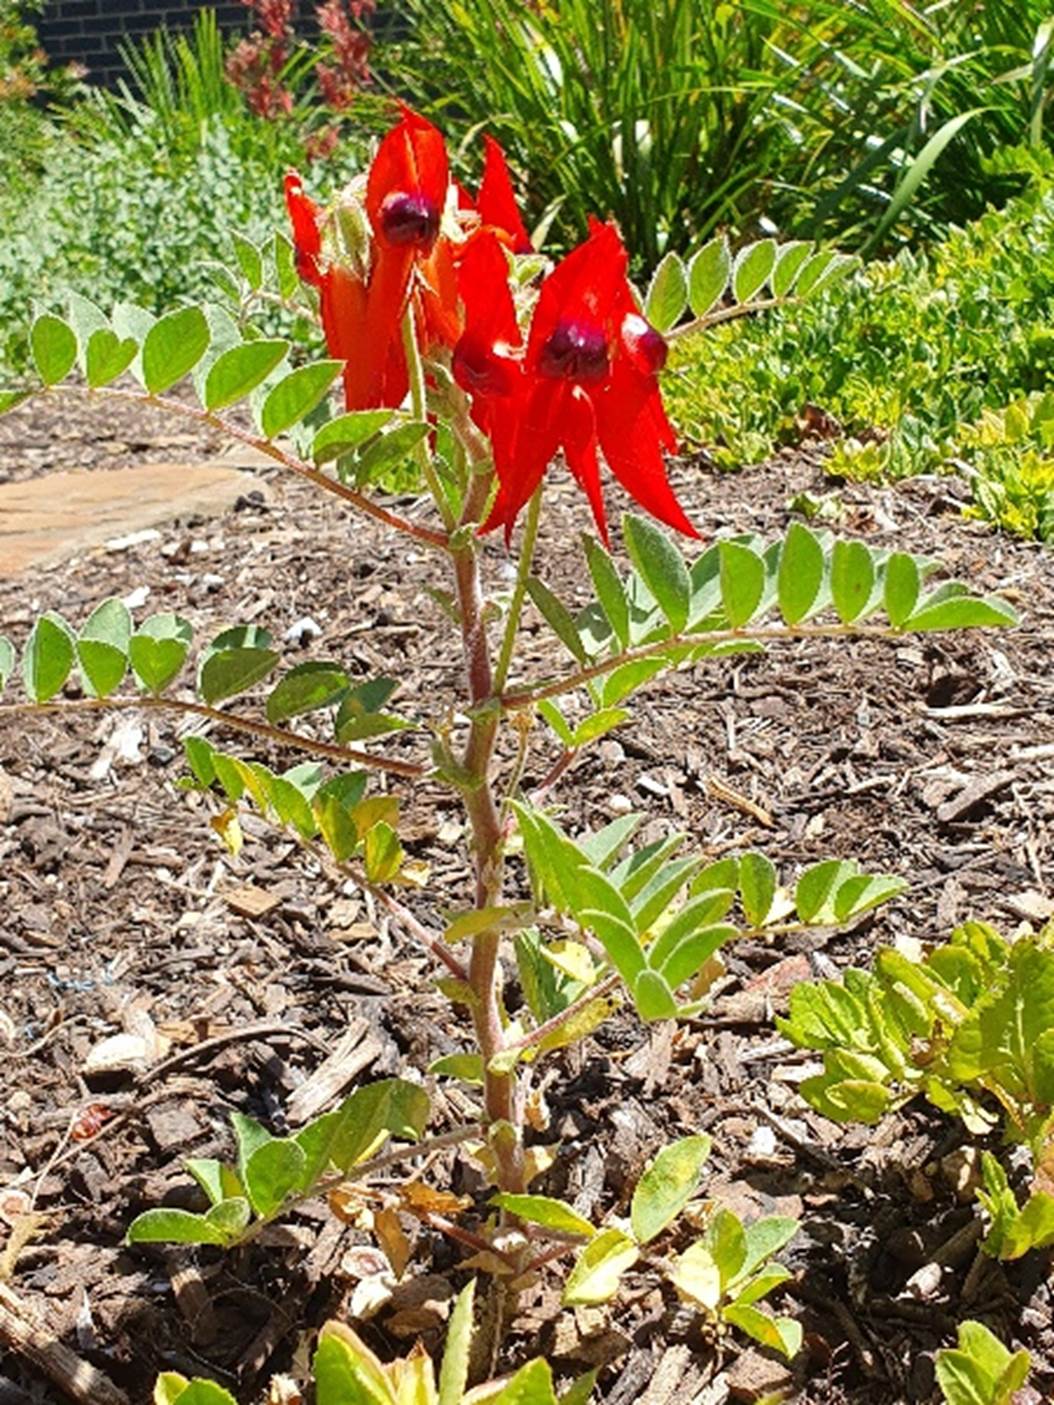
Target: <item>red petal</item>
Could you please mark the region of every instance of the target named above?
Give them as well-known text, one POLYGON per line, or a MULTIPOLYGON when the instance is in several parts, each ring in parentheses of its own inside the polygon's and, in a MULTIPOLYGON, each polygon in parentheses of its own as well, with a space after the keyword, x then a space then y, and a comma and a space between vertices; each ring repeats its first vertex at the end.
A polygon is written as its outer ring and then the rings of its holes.
POLYGON ((404 106, 402 119, 382 140, 368 176, 366 207, 375 238, 384 243, 380 209, 388 196, 398 193, 422 195, 440 214, 444 208, 449 180, 449 168, 444 139, 439 130, 418 114, 404 106))
POLYGON ((322 246, 321 235, 318 225, 318 209, 314 201, 304 194, 300 174, 294 171, 288 171, 284 183, 286 206, 293 228, 298 273, 303 280, 316 286, 321 286, 321 278, 318 261, 322 246))
POLYGON ((636 502, 655 518, 691 537, 700 535, 680 506, 668 482, 661 446, 676 443, 664 412, 656 378, 639 374, 624 356, 616 360, 610 383, 594 397, 598 435, 605 458, 613 474, 636 502))
POLYGON ((427 354, 431 346, 436 344, 449 348, 455 347, 463 331, 463 322, 458 293, 458 276, 452 247, 448 239, 440 237, 430 257, 419 265, 419 300, 422 314, 418 321, 418 339, 423 353, 427 354))
POLYGON ((503 149, 495 139, 489 135, 484 137, 485 154, 484 173, 477 200, 476 207, 484 225, 503 231, 508 236, 510 245, 514 253, 531 253, 532 247, 529 236, 523 224, 503 149))
POLYGON ((593 406, 587 394, 579 388, 572 386, 564 397, 560 417, 561 437, 565 456, 572 473, 589 500, 598 532, 605 545, 609 545, 609 538, 597 456, 596 420, 593 406))
POLYGON ((517 516, 536 491, 560 444, 563 401, 566 384, 551 380, 523 381, 523 388, 493 426, 492 440, 499 490, 488 518, 479 529, 481 534, 503 525, 508 543, 517 516))
POLYGON ((458 289, 464 306, 466 328, 482 338, 512 346, 520 346, 521 340, 512 293, 508 283, 509 271, 508 260, 498 239, 488 231, 481 231, 464 247, 457 264, 458 289))

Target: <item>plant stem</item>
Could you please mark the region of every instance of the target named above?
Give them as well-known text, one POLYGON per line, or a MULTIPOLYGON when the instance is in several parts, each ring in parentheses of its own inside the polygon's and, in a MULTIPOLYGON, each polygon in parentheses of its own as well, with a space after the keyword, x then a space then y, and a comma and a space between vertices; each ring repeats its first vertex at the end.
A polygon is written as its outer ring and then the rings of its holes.
POLYGON ((232 730, 336 762, 355 764, 407 778, 417 778, 428 774, 429 768, 418 763, 372 755, 359 749, 312 739, 258 720, 228 713, 204 704, 162 697, 144 696, 70 699, 37 703, 20 703, 0 705, 0 718, 46 714, 56 714, 94 711, 168 711, 199 717, 232 730))
POLYGON ((506 683, 511 662, 538 536, 543 488, 541 484, 529 502, 516 579, 510 603, 503 639, 494 679, 494 691, 500 694, 506 683))
MULTIPOLYGON (((424 370, 416 335, 414 308, 412 298, 407 304, 402 323, 402 342, 407 366, 412 412, 414 419, 424 423, 427 419, 426 388, 424 370)), ((415 456, 422 475, 448 532, 454 527, 455 520, 433 464, 430 450, 426 439, 421 439, 415 449, 415 456)))
POLYGON ((547 684, 502 694, 497 700, 505 711, 531 707, 546 699, 563 695, 628 663, 657 656, 672 650, 700 648, 713 644, 741 641, 776 642, 816 638, 864 638, 887 639, 899 637, 899 632, 890 626, 857 626, 853 624, 809 625, 729 628, 697 634, 678 634, 651 644, 625 650, 547 684))
POLYGON ((542 1042, 550 1035, 557 1031, 596 1001, 604 998, 617 988, 621 978, 617 973, 613 973, 585 992, 562 1011, 516 1040, 505 1044, 506 1052, 517 1051, 534 1047, 542 1042))
MULTIPOLYGON (((486 624, 477 544, 473 536, 451 549, 461 621, 465 672, 473 714, 463 760, 466 781, 461 791, 471 828, 475 871, 475 905, 479 910, 497 904, 502 891, 502 828, 491 776, 494 749, 501 717, 500 709, 493 703, 495 690, 486 624)), ((488 930, 474 936, 468 978, 475 997, 472 1015, 478 1044, 484 1065, 484 1102, 488 1124, 500 1130, 491 1143, 498 1167, 498 1181, 502 1191, 523 1191, 522 1119, 514 1073, 492 1073, 489 1062, 504 1048, 504 1027, 498 986, 500 931, 488 930), (508 1128, 508 1135, 501 1135, 500 1127, 508 1128)), ((464 525, 474 524, 484 507, 490 484, 484 476, 476 474, 469 486, 462 518, 464 525)))
POLYGON ((692 320, 665 333, 666 341, 671 342, 716 325, 760 312, 798 303, 801 299, 791 296, 779 298, 775 296, 746 303, 738 303, 730 307, 723 307, 692 320))
POLYGON ((196 406, 170 398, 110 388, 91 389, 87 387, 60 384, 40 393, 78 393, 91 397, 103 396, 132 403, 154 406, 197 421, 257 450, 315 486, 339 497, 360 512, 435 549, 446 551, 449 547, 447 534, 417 524, 390 511, 363 494, 282 449, 272 441, 248 431, 196 406))

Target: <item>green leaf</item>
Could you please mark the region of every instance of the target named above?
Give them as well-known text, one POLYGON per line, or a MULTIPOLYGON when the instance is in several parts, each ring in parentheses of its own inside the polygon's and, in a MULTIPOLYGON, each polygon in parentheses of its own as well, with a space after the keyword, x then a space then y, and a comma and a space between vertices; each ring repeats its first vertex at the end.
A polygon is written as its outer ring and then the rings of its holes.
POLYGON ((718 236, 707 243, 691 258, 688 269, 689 299, 692 312, 696 318, 705 316, 721 299, 728 284, 732 261, 727 239, 723 236, 718 236))
POLYGON ((227 1245, 239 1236, 248 1225, 250 1214, 249 1202, 239 1196, 219 1202, 203 1216, 175 1208, 159 1208, 146 1211, 135 1219, 129 1227, 126 1238, 128 1243, 163 1243, 227 1245))
POLYGON ((191 1158, 184 1162, 185 1169, 194 1179, 209 1199, 210 1205, 214 1206, 226 1199, 234 1197, 244 1197, 244 1189, 239 1178, 232 1168, 216 1159, 206 1158, 191 1158))
POLYGON ((321 427, 315 435, 311 452, 315 462, 321 464, 355 449, 361 444, 380 432, 392 419, 394 412, 388 408, 353 412, 338 416, 321 427))
POLYGON ((719 545, 721 598, 730 627, 737 628, 744 626, 752 619, 760 604, 765 588, 765 563, 757 553, 741 544, 723 541, 719 545))
POLYGON ((905 879, 889 875, 870 875, 862 874, 849 877, 838 887, 833 904, 834 916, 838 922, 845 922, 887 901, 905 891, 909 885, 905 879))
POLYGON ((575 729, 571 743, 572 749, 579 749, 607 734, 621 725, 631 716, 627 709, 615 708, 605 708, 584 719, 575 729))
POLYGON ((92 333, 88 342, 85 355, 85 374, 89 386, 94 389, 108 385, 127 370, 137 355, 139 348, 137 342, 131 338, 120 339, 109 327, 101 327, 92 333))
POLYGON ((484 1061, 481 1055, 468 1053, 445 1055, 433 1061, 428 1068, 429 1073, 436 1076, 448 1076, 476 1086, 483 1086, 485 1079, 484 1061))
POLYGON ((199 1378, 191 1381, 173 1400, 178 1401, 178 1405, 237 1405, 235 1398, 227 1391, 213 1381, 199 1378))
POLYGON ((777 887, 777 878, 774 866, 766 856, 756 852, 749 852, 740 857, 740 881, 741 899, 745 915, 751 926, 762 927, 771 910, 777 887))
POLYGON ((489 1398, 488 1405, 557 1405, 553 1387, 551 1369, 546 1361, 539 1359, 531 1362, 520 1369, 498 1394, 489 1398))
POLYGON ((590 534, 583 534, 583 544, 587 562, 600 605, 620 645, 624 648, 628 645, 630 636, 629 605, 624 586, 618 572, 608 552, 590 534))
POLYGON ((389 1135, 412 1141, 418 1139, 428 1119, 430 1108, 427 1092, 419 1086, 400 1079, 385 1079, 357 1089, 337 1109, 303 1129, 296 1138, 307 1158, 304 1174, 304 1189, 310 1188, 332 1163, 340 1171, 346 1171, 359 1161, 373 1152, 389 1135))
POLYGON ((430 426, 422 421, 404 421, 395 427, 379 435, 364 451, 355 464, 355 474, 357 481, 364 484, 375 481, 387 472, 403 463, 430 432, 430 426))
POLYGON ((866 610, 872 598, 875 582, 875 570, 872 554, 865 544, 857 541, 837 540, 834 544, 831 561, 831 590, 835 608, 842 622, 848 624, 859 618, 866 610))
POLYGON ((238 264, 245 279, 252 291, 259 291, 263 282, 263 263, 260 251, 252 242, 237 232, 232 230, 229 235, 238 264))
POLYGON ((572 749, 573 733, 557 704, 551 699, 542 699, 538 705, 538 711, 548 723, 557 737, 566 748, 572 749))
POLYGON ((3 691, 14 670, 16 661, 16 652, 12 643, 6 636, 0 635, 0 695, 3 691))
POLYGON ((869 246, 877 243, 908 206, 933 165, 949 143, 967 123, 986 109, 979 107, 958 114, 947 120, 929 139, 913 159, 897 185, 889 205, 868 241, 869 246))
POLYGON ((79 350, 78 362, 82 370, 86 370, 87 359, 86 354, 88 345, 92 336, 96 331, 107 328, 109 324, 107 317, 100 307, 90 299, 71 290, 67 295, 67 319, 76 336, 79 350))
POLYGON ((51 314, 43 314, 34 321, 30 333, 30 344, 35 366, 45 386, 51 386, 63 381, 73 368, 77 355, 77 340, 72 328, 63 320, 51 314))
POLYGON ((0 416, 9 412, 28 399, 31 392, 18 390, 0 390, 0 416))
POLYGON ((773 294, 778 298, 784 298, 790 294, 805 261, 809 256, 814 247, 811 241, 791 241, 780 246, 775 268, 770 280, 773 294))
POLYGON ((104 602, 94 610, 82 629, 77 642, 77 655, 90 692, 95 696, 104 697, 112 693, 124 678, 128 666, 127 652, 132 630, 132 618, 127 608, 120 599, 111 599, 104 602))
POLYGON ((380 821, 370 827, 365 837, 364 852, 364 865, 369 882, 380 885, 389 882, 398 875, 405 856, 397 834, 387 823, 380 821))
POLYGON ((586 650, 572 616, 565 606, 540 579, 532 575, 527 582, 527 591, 533 603, 556 635, 578 662, 584 665, 587 661, 586 650))
POLYGON ((264 401, 261 413, 261 427, 266 438, 273 439, 300 422, 321 403, 333 382, 343 369, 343 361, 325 360, 298 368, 287 375, 272 388, 264 401))
POLYGON ((632 994, 636 1010, 641 1019, 648 1022, 675 1018, 677 1014, 677 1007, 668 984, 661 974, 651 969, 645 969, 640 972, 632 986, 632 994))
POLYGON ((247 1158, 243 1178, 253 1210, 262 1218, 270 1218, 279 1210, 287 1197, 301 1185, 306 1163, 305 1153, 295 1141, 274 1138, 263 1143, 247 1158))
POLYGON ((474 1278, 462 1290, 457 1297, 447 1332, 438 1390, 436 1405, 461 1405, 468 1378, 473 1330, 473 1315, 475 1284, 474 1278))
POLYGON ((662 334, 672 329, 680 319, 688 304, 688 280, 684 266, 678 255, 671 251, 664 256, 657 267, 650 283, 645 300, 645 317, 662 334))
POLYGON ((196 307, 188 307, 171 313, 159 319, 151 328, 143 344, 142 353, 142 371, 145 388, 152 396, 165 392, 185 377, 204 355, 208 349, 211 336, 208 322, 203 311, 196 307))
POLYGON ((601 1368, 594 1368, 576 1379, 560 1398, 559 1405, 590 1405, 593 1391, 601 1368))
POLYGON ((563 1233, 592 1238, 596 1232, 594 1226, 571 1207, 561 1200, 542 1195, 504 1193, 494 1196, 492 1202, 524 1220, 563 1233))
POLYGON ((681 632, 687 623, 691 594, 691 580, 684 559, 670 537, 645 518, 632 514, 625 514, 623 521, 624 539, 634 567, 658 603, 674 634, 681 632))
POLYGON ((795 1356, 801 1348, 803 1333, 802 1325, 794 1319, 784 1317, 775 1318, 755 1307, 733 1302, 721 1312, 724 1320, 739 1328, 764 1346, 780 1353, 789 1360, 795 1356))
POLYGON ((772 273, 776 261, 777 247, 774 239, 765 239, 740 250, 734 261, 732 276, 732 291, 737 304, 747 303, 761 290, 772 273))
POLYGON ((786 623, 793 626, 805 619, 813 609, 819 596, 824 574, 824 553, 819 541, 807 527, 795 521, 790 527, 780 554, 778 577, 778 601, 780 610, 786 623))
POLYGON ((348 676, 340 666, 334 663, 319 661, 295 666, 285 674, 268 696, 266 707, 268 720, 276 725, 293 717, 332 706, 340 700, 351 686, 348 676))
POLYGON ((60 691, 66 682, 74 662, 74 636, 69 626, 60 615, 49 611, 36 621, 23 652, 23 679, 27 693, 32 701, 38 703, 46 702, 60 691))
POLYGON ((275 232, 272 251, 278 289, 281 297, 287 300, 292 298, 301 286, 296 266, 296 255, 291 241, 282 232, 275 232))
POLYGON ((914 611, 920 588, 920 575, 918 565, 912 556, 905 553, 896 552, 889 557, 885 568, 883 600, 885 610, 892 625, 897 628, 903 627, 914 611))
POLYGON ((245 691, 266 676, 279 661, 279 654, 270 649, 271 637, 267 631, 255 626, 239 626, 222 632, 210 645, 203 655, 198 674, 198 689, 205 702, 211 704, 245 691))
POLYGON ((791 1217, 767 1216, 754 1221, 744 1228, 745 1256, 737 1277, 738 1283, 747 1279, 794 1238, 799 1229, 799 1222, 791 1217))
POLYGON ((696 1192, 701 1181, 703 1167, 711 1149, 711 1139, 705 1133, 681 1139, 662 1149, 638 1183, 631 1202, 631 1222, 634 1236, 639 1244, 647 1244, 672 1222, 696 1192))
POLYGON ((312 1364, 318 1405, 397 1405, 397 1398, 380 1363, 363 1346, 349 1329, 343 1329, 341 1324, 330 1324, 323 1330, 312 1364))
POLYGON ((580 1255, 566 1282, 562 1300, 564 1305, 590 1305, 608 1301, 616 1294, 623 1274, 635 1264, 639 1256, 638 1247, 630 1237, 617 1228, 608 1228, 597 1233, 580 1255))
POLYGON ((209 368, 204 385, 203 404, 210 413, 227 407, 245 398, 281 364, 289 350, 289 343, 281 340, 258 340, 233 346, 222 352, 209 368))
POLYGON ((1018 623, 1018 616, 1011 606, 995 598, 980 598, 965 596, 953 596, 929 603, 924 599, 919 607, 903 623, 903 629, 916 632, 1013 625, 1018 623))
POLYGON ((192 640, 192 628, 188 621, 173 613, 163 613, 149 617, 129 640, 128 649, 129 660, 136 676, 146 689, 155 696, 161 694, 182 668, 192 640))

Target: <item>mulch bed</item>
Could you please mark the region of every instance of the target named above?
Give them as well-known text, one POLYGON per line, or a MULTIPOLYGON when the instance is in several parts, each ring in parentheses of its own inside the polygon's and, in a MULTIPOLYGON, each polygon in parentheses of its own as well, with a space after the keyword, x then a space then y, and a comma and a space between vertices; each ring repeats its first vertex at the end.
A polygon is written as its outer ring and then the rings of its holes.
MULTIPOLYGON (((704 1018, 646 1030, 624 1015, 539 1076, 561 1158, 537 1189, 566 1196, 590 1216, 622 1212, 645 1161, 672 1137, 707 1129, 715 1140, 706 1187, 741 1212, 800 1215, 803 1229, 783 1257, 796 1273, 780 1307, 802 1317, 807 1345, 793 1371, 737 1340, 710 1341, 646 1271, 630 1275, 620 1307, 559 1312, 557 1273, 526 1294, 499 1365, 507 1369, 543 1349, 564 1377, 601 1365, 598 1397, 613 1405, 745 1399, 794 1383, 802 1401, 888 1404, 933 1399, 933 1352, 970 1316, 1033 1351, 1037 1392, 1054 1392, 1053 1300, 1041 1255, 1005 1267, 977 1259, 966 1135, 958 1124, 916 1104, 874 1129, 829 1125, 795 1095, 804 1062, 776 1037, 771 1018, 795 981, 868 959, 878 943, 938 940, 969 916, 1011 929, 1042 914, 1054 864, 1054 767, 1028 750, 1054 741, 1054 568, 1050 554, 962 520, 954 479, 917 480, 892 491, 826 483, 820 454, 805 450, 736 477, 682 465, 677 488, 705 530, 784 531, 795 493, 828 494, 838 530, 935 556, 956 576, 1010 597, 1024 613, 1019 630, 832 646, 820 641, 714 663, 644 690, 631 724, 589 752, 557 794, 569 825, 599 826, 629 806, 649 813, 648 834, 682 828, 711 855, 761 847, 791 880, 803 864, 834 855, 910 879, 908 893, 848 931, 741 944, 729 954, 730 982, 704 1018)), ((468 1046, 435 986, 433 966, 358 889, 332 881, 287 837, 245 816, 246 848, 232 859, 208 829, 209 803, 176 787, 183 770, 180 727, 156 715, 38 720, 0 735, 0 1188, 14 1185, 43 1217, 15 1262, 7 1286, 41 1313, 55 1336, 139 1403, 162 1368, 209 1376, 256 1400, 275 1370, 300 1372, 314 1329, 366 1301, 376 1258, 368 1235, 312 1206, 290 1218, 289 1231, 235 1253, 122 1248, 130 1218, 158 1202, 194 1204, 182 1158, 231 1154, 228 1113, 246 1110, 281 1131, 290 1100, 342 1037, 362 1079, 390 1075, 468 1046), (118 1034, 147 1057, 146 1071, 93 1069, 101 1041, 118 1034)), ((336 657, 359 674, 398 677, 401 711, 436 716, 457 696, 458 658, 425 585, 443 585, 436 560, 266 469, 268 500, 250 491, 226 520, 181 523, 122 551, 99 551, 0 585, 0 631, 22 639, 35 612, 52 607, 78 622, 99 599, 150 589, 139 614, 178 609, 206 636, 235 621, 265 624, 295 660, 336 657)), ((418 1231, 411 1267, 362 1330, 381 1353, 440 1343, 463 1252, 429 1231, 418 1231)), ((401 791, 404 843, 433 875, 415 910, 428 926, 470 900, 460 813, 450 792, 428 784, 401 791)), ((30 411, 5 419, 0 474, 26 477, 50 467, 123 463, 158 451, 155 424, 78 408, 46 455, 16 449, 30 411)), ((583 590, 575 537, 587 518, 584 502, 555 474, 539 553, 548 581, 572 600, 583 590)), ((428 1184, 484 1200, 486 1189, 471 1167, 445 1154, 424 1171, 428 1184)), ((41 1400, 39 1373, 11 1353, 0 1370, 0 1401, 41 1400)), ((533 611, 525 619, 523 669, 551 664, 552 643, 533 611)), ((433 1130, 464 1120, 465 1095, 445 1086, 435 1092, 433 1130)), ((524 779, 538 783, 554 755, 541 739, 524 779)), ((509 570, 499 542, 488 546, 489 569, 500 584, 509 570)), ((181 432, 180 452, 208 455, 214 442, 181 432)), ((0 1213, 26 1208, 7 1191, 0 1213)))

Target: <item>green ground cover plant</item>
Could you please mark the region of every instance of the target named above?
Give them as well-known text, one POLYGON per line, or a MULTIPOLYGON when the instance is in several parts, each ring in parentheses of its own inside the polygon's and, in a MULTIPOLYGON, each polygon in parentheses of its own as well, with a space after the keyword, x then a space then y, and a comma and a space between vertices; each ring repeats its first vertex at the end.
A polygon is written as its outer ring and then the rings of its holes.
POLYGON ((679 424, 724 467, 736 468, 768 458, 779 446, 801 438, 810 405, 836 420, 844 437, 833 453, 831 471, 849 478, 895 478, 954 467, 973 482, 974 512, 1017 534, 1052 540, 1049 404, 1041 395, 1049 381, 1054 343, 1054 281, 1048 261, 1035 254, 1054 238, 1054 186, 1041 178, 1003 211, 992 211, 926 252, 903 252, 890 262, 870 262, 822 300, 787 309, 774 321, 734 321, 679 344, 666 377, 667 393, 679 424))
MULTIPOLYGON (((486 1284, 472 1377, 486 1379, 519 1293, 538 1276, 563 1273, 565 1303, 605 1302, 628 1271, 667 1280, 718 1341, 740 1332, 789 1357, 798 1354, 801 1325, 767 1306, 790 1276, 774 1256, 792 1241, 794 1221, 769 1215, 747 1223, 717 1201, 695 1203, 710 1139, 697 1135, 653 1151, 622 1224, 610 1211, 598 1224, 544 1190, 560 1145, 530 1096, 536 1067, 583 1041, 619 1008, 645 1023, 692 1018, 706 1008, 728 944, 815 928, 838 929, 902 891, 902 880, 832 859, 783 878, 763 853, 693 854, 684 835, 644 836, 636 814, 586 832, 558 811, 581 753, 630 720, 636 693, 667 670, 729 668, 738 657, 807 640, 893 642, 915 634, 1014 625, 1007 603, 937 576, 935 563, 794 524, 774 542, 718 533, 705 547, 669 484, 663 452, 677 447, 659 389, 669 336, 783 298, 816 294, 847 265, 831 252, 760 242, 733 259, 721 239, 698 249, 688 271, 669 260, 639 300, 628 278, 629 254, 614 223, 592 222, 588 239, 553 266, 529 245, 501 149, 488 143, 479 191, 456 190, 440 131, 406 107, 359 186, 320 206, 294 172, 285 181, 293 239, 237 243, 228 289, 255 291, 270 268, 282 291, 321 318, 328 356, 303 362, 289 342, 212 305, 178 305, 158 315, 127 302, 107 313, 85 298, 37 315, 28 333, 34 369, 0 398, 0 413, 41 396, 117 397, 221 430, 412 545, 462 665, 457 691, 396 713, 393 678, 357 676, 341 657, 286 663, 263 623, 228 626, 196 651, 190 623, 171 612, 136 621, 122 600, 106 600, 78 623, 47 611, 18 644, 0 638, 0 680, 24 695, 0 706, 0 720, 125 709, 171 713, 267 746, 271 765, 188 735, 186 789, 200 792, 218 838, 237 854, 247 805, 299 842, 317 865, 370 894, 409 939, 429 952, 464 1046, 424 1068, 364 1085, 290 1136, 238 1111, 232 1158, 190 1161, 199 1209, 153 1205, 127 1227, 130 1246, 171 1243, 238 1252, 307 1200, 324 1198, 336 1214, 370 1201, 372 1176, 452 1147, 474 1164, 483 1188, 466 1200, 400 1176, 394 1218, 372 1220, 390 1262, 406 1250, 399 1212, 472 1252, 460 1267, 486 1284), (466 892, 442 890, 417 906, 430 878, 400 840, 402 788, 420 783, 464 809, 466 892), (561 453, 592 512, 579 570, 592 598, 572 606, 549 585, 539 544, 546 478, 561 453), (427 1135, 434 1108, 428 1079, 457 1079, 471 1120, 427 1135), (379 476, 413 460, 423 501, 411 515, 377 497, 379 476), (605 507, 600 458, 640 510, 624 514, 617 554, 605 507), (528 601, 546 624, 549 649, 526 664, 518 649, 528 601), (515 569, 504 576, 480 539, 501 529, 515 569), (548 768, 536 787, 523 783, 533 748, 548 768), (304 758, 279 773, 277 753, 304 758), (681 1220, 701 1233, 686 1245, 681 1220)), ((439 1377, 422 1354, 381 1366, 347 1333, 324 1333, 315 1367, 321 1399, 373 1402, 459 1401, 465 1391, 472 1290, 464 1287, 439 1377)), ((1025 969, 1026 947, 1004 952, 994 938, 955 966, 965 1008, 968 981, 1003 972, 993 1041, 966 1045, 975 1062, 948 1077, 1013 1092, 1028 1140, 1050 1077, 1048 1039, 1030 1040, 1023 1067, 1004 1068, 1024 985, 1047 992, 1025 969)), ((550 1367, 533 1359, 497 1388, 508 1405, 556 1405, 550 1367)), ((157 1386, 161 1402, 224 1401, 221 1387, 170 1376, 157 1386)), ((882 1098, 885 1074, 908 1079, 914 1048, 900 1049, 884 1022, 875 1036, 900 1062, 866 1064, 882 1098)), ((951 1002, 930 978, 931 1025, 951 1002)), ((1020 1234, 1013 1212, 999 1201, 1006 1234, 1020 1234)), ((584 1402, 590 1378, 562 1398, 584 1402)))

